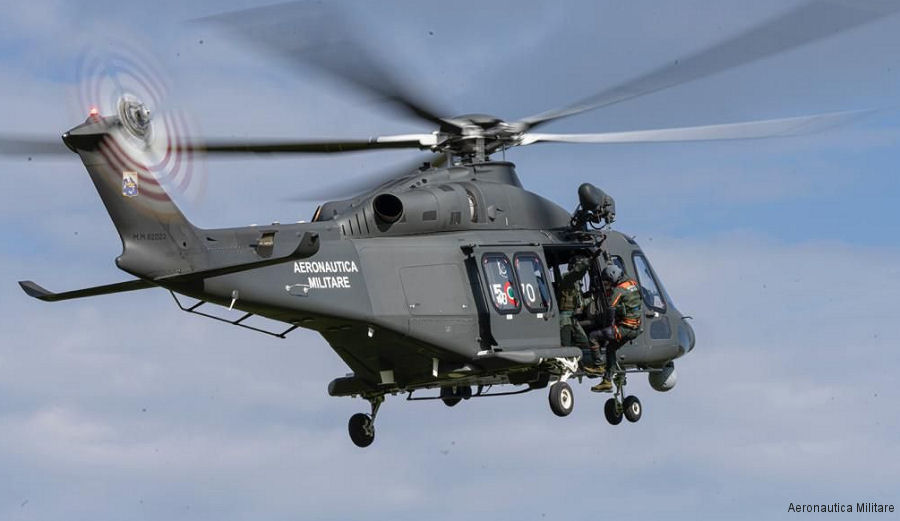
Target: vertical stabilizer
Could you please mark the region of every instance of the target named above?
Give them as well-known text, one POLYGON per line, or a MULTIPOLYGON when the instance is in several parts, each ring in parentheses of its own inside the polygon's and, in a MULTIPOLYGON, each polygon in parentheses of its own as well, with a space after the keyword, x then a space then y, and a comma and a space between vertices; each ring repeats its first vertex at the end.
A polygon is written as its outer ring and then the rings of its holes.
MULTIPOLYGON (((187 257, 202 247, 197 238, 196 228, 186 219, 147 166, 146 153, 151 144, 122 124, 118 117, 103 117, 92 115, 85 123, 64 134, 63 138, 67 146, 80 156, 122 240, 123 252, 116 260, 117 265, 123 270, 144 278, 152 278, 191 271, 187 257)), ((166 160, 170 159, 167 155, 175 152, 166 150, 166 160)))

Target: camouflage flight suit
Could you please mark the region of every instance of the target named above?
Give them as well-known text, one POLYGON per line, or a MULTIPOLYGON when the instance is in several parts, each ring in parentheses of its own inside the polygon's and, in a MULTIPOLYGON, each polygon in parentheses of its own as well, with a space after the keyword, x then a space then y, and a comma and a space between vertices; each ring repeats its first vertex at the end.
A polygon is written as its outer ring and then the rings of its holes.
POLYGON ((640 286, 632 279, 626 278, 612 289, 610 297, 610 307, 615 310, 615 322, 610 326, 591 333, 590 338, 592 343, 606 343, 606 355, 607 375, 613 370, 615 363, 615 352, 618 347, 635 338, 640 334, 643 309, 640 286))
POLYGON ((579 258, 562 277, 560 284, 559 308, 560 314, 560 323, 561 345, 566 346, 576 346, 587 350, 589 346, 588 337, 579 322, 574 316, 583 306, 582 286, 581 281, 589 266, 589 260, 585 258, 579 258))
POLYGON ((640 286, 632 279, 626 279, 613 288, 610 305, 615 311, 615 322, 614 326, 615 339, 620 345, 637 337, 640 332, 642 316, 642 300, 640 286))

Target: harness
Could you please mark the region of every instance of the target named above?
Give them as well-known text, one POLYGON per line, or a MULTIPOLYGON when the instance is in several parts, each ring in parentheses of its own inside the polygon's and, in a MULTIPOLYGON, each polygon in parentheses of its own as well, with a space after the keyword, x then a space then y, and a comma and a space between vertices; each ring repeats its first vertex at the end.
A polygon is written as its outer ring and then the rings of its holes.
POLYGON ((616 289, 620 290, 611 303, 611 308, 616 308, 621 303, 624 309, 624 313, 617 317, 615 325, 634 330, 641 328, 641 310, 640 289, 635 281, 630 279, 617 284, 616 289), (629 296, 636 293, 636 298, 626 298, 623 302, 623 297, 629 296))

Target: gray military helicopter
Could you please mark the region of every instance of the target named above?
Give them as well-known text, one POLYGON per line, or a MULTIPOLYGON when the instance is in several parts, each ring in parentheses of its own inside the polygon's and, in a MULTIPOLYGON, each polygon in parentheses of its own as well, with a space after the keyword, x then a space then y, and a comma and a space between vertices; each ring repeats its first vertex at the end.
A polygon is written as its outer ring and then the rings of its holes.
MULTIPOLYGON (((674 360, 693 350, 696 338, 686 316, 679 312, 640 246, 630 236, 610 228, 616 216, 613 198, 588 182, 578 187, 579 206, 572 212, 524 188, 512 163, 491 158, 514 147, 549 142, 586 143, 626 143, 757 138, 804 133, 839 123, 857 113, 837 113, 710 126, 585 134, 536 133, 537 128, 555 120, 632 99, 778 53, 892 13, 897 7, 812 1, 722 43, 566 107, 510 122, 481 113, 449 118, 411 94, 349 38, 312 16, 333 16, 326 7, 292 4, 227 14, 206 20, 291 60, 322 68, 395 103, 404 111, 437 127, 433 132, 352 140, 292 141, 210 141, 198 143, 175 139, 153 123, 154 109, 130 92, 117 92, 112 113, 92 110, 86 121, 61 135, 66 148, 80 157, 121 238, 124 249, 115 264, 135 279, 55 294, 28 280, 19 283, 28 295, 49 302, 160 287, 170 291, 181 310, 282 338, 298 328, 317 330, 353 372, 329 383, 329 395, 360 397, 370 402, 370 412, 350 417, 349 436, 361 448, 374 442, 374 419, 386 396, 405 394, 408 400, 440 399, 449 407, 471 398, 522 393, 549 387, 550 410, 560 417, 572 413, 575 398, 569 382, 586 376, 579 366, 580 348, 561 345, 557 286, 570 260, 577 255, 593 258, 584 289, 598 308, 582 317, 590 329, 610 322, 600 272, 607 263, 616 263, 641 286, 644 308, 642 334, 616 350, 615 390, 604 408, 610 424, 641 419, 641 403, 624 392, 627 374, 646 373, 653 390, 668 391, 676 385, 674 360), (203 153, 208 155, 337 153, 399 148, 425 150, 433 153, 417 167, 355 188, 355 196, 320 204, 310 222, 203 230, 192 225, 168 196, 155 165, 176 161, 179 154, 203 153), (287 20, 305 19, 317 47, 277 30, 287 20), (254 315, 285 323, 284 329, 266 330, 246 323, 254 315), (243 312, 237 320, 206 311, 214 304, 243 312)), ((16 155, 55 154, 65 150, 48 140, 3 135, 0 152, 16 155)))

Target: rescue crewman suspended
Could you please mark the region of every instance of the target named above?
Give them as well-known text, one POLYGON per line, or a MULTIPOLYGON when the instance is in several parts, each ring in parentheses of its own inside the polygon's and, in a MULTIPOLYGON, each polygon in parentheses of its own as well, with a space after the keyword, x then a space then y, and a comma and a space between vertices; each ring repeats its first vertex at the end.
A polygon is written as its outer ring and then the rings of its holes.
POLYGON ((643 310, 640 286, 635 280, 628 278, 620 267, 615 264, 609 264, 601 271, 601 279, 612 287, 609 297, 609 308, 613 314, 613 319, 611 325, 599 330, 591 332, 590 337, 591 347, 599 349, 602 344, 606 346, 606 366, 602 381, 591 388, 592 391, 605 392, 612 390, 613 386, 610 377, 613 373, 616 366, 615 352, 620 346, 637 337, 641 331, 641 322, 643 310))
POLYGON ((583 351, 582 362, 582 367, 585 373, 599 375, 603 373, 603 362, 599 355, 599 348, 595 351, 591 349, 588 337, 578 319, 576 315, 585 307, 582 284, 582 280, 590 265, 590 259, 583 256, 575 256, 570 260, 567 272, 561 277, 559 301, 561 346, 577 346, 583 351))

